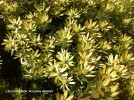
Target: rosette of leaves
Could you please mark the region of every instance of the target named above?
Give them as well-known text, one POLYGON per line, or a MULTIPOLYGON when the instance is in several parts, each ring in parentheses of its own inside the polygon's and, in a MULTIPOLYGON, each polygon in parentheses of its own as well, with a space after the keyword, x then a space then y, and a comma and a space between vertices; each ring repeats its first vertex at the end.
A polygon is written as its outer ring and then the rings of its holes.
MULTIPOLYGON (((108 99, 108 97, 112 99, 112 98, 114 99, 118 97, 117 95, 118 95, 122 92, 119 87, 120 83, 119 84, 119 80, 124 79, 129 79, 128 67, 124 65, 121 65, 119 62, 118 56, 116 54, 115 59, 112 54, 110 55, 109 55, 108 59, 108 63, 102 66, 102 70, 101 68, 100 73, 101 75, 98 76, 98 80, 99 78, 97 87, 98 89, 97 88, 98 94, 98 98, 100 95, 100 97, 105 98, 107 97, 108 99)), ((97 92, 95 92, 96 93, 97 95, 97 92)))
POLYGON ((16 52, 15 56, 17 56, 14 58, 19 58, 22 65, 23 67, 24 65, 24 73, 28 73, 24 76, 31 78, 33 77, 37 78, 40 77, 45 76, 47 75, 44 69, 44 62, 48 60, 48 59, 52 59, 52 54, 50 53, 53 52, 54 44, 53 37, 52 39, 50 35, 49 37, 51 38, 44 40, 42 40, 40 34, 36 33, 36 30, 40 27, 36 27, 41 25, 40 24, 44 26, 44 23, 47 24, 49 23, 48 20, 48 15, 46 15, 47 17, 45 17, 45 16, 41 18, 37 16, 43 16, 38 14, 42 11, 47 14, 47 10, 45 11, 44 12, 44 8, 39 8, 39 7, 35 5, 35 9, 38 11, 32 14, 33 13, 31 13, 26 16, 26 19, 21 19, 19 16, 16 20, 16 18, 10 18, 9 16, 8 21, 9 19, 7 27, 10 32, 11 33, 7 36, 9 40, 3 40, 6 41, 2 44, 7 44, 5 47, 5 49, 6 51, 11 50, 11 54, 13 55, 15 51, 16 52), (43 43, 44 42, 48 43, 47 45, 43 43), (48 55, 44 55, 49 52, 50 52, 48 55), (33 19, 37 20, 38 21, 33 21, 33 19), (42 55, 40 54, 41 52, 42 54, 42 55), (41 66, 43 67, 38 67, 41 66), (52 44, 49 44, 50 43, 52 44), (42 49, 44 50, 41 50, 42 49), (47 57, 49 58, 46 58, 47 57))
POLYGON ((61 52, 58 52, 58 54, 56 56, 59 61, 56 62, 56 60, 54 60, 54 64, 50 62, 48 66, 47 64, 46 70, 49 74, 48 78, 49 76, 49 78, 54 77, 54 82, 58 85, 59 85, 61 89, 66 90, 67 88, 68 92, 70 90, 68 86, 70 85, 68 84, 75 84, 75 82, 73 82, 73 78, 70 76, 68 71, 66 70, 71 69, 73 68, 70 68, 74 66, 73 62, 74 63, 72 60, 73 60, 73 56, 71 56, 69 52, 66 51, 68 50, 63 50, 62 48, 61 52))

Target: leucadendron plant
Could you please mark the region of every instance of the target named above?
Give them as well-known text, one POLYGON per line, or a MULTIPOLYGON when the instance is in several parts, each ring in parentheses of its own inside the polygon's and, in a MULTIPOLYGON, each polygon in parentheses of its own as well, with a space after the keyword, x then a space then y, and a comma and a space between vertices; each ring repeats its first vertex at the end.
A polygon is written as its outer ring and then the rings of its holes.
MULTIPOLYGON (((6 24, 8 33, 3 41, 5 41, 1 44, 5 46, 5 50, 11 52, 11 54, 15 59, 19 59, 24 77, 27 81, 32 79, 37 80, 43 78, 45 82, 46 80, 51 79, 56 86, 60 88, 63 93, 57 92, 54 99, 61 100, 86 100, 90 99, 99 100, 112 100, 126 98, 130 100, 134 97, 134 51, 133 33, 134 28, 133 27, 134 23, 133 19, 134 13, 133 14, 134 7, 133 9, 134 0, 38 0, 30 0, 32 1, 24 0, 2 0, 0 3, 0 8, 2 11, 2 15, 6 24)), ((42 100, 46 100, 50 95, 46 98, 42 98, 42 100)))

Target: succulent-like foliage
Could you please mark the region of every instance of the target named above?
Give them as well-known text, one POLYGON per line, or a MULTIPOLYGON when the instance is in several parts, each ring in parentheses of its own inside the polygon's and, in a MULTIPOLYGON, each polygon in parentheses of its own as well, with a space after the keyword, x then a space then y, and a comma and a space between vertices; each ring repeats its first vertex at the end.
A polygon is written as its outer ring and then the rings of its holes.
POLYGON ((8 33, 4 40, 3 45, 5 45, 5 51, 11 51, 11 55, 19 59, 21 64, 23 75, 25 79, 31 79, 38 80, 42 78, 45 80, 51 79, 56 86, 60 88, 64 94, 56 93, 56 99, 59 100, 86 99, 87 98, 91 99, 93 98, 97 100, 99 99, 110 100, 119 99, 124 96, 132 100, 134 93, 134 44, 133 40, 134 34, 133 35, 134 26, 133 28, 134 23, 133 18, 134 15, 133 10, 134 10, 133 5, 134 4, 133 0, 39 0, 30 0, 32 1, 24 0, 2 0, 0 3, 0 9, 2 9, 2 15, 6 24, 8 33), (125 94, 126 90, 129 94, 125 94))

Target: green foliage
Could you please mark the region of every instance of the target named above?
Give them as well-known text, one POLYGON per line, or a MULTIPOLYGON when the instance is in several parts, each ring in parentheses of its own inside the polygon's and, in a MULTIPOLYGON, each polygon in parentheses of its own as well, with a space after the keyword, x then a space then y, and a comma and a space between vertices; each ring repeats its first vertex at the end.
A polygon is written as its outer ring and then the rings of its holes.
POLYGON ((55 99, 60 100, 70 100, 76 97, 76 98, 84 100, 93 98, 96 100, 100 99, 107 100, 122 99, 120 98, 126 97, 131 100, 134 96, 134 51, 133 53, 134 45, 133 39, 134 25, 133 17, 134 15, 133 10, 134 10, 133 6, 134 2, 133 0, 48 0, 29 0, 2 0, 0 3, 0 9, 2 9, 2 15, 6 24, 8 33, 3 41, 2 45, 5 45, 5 50, 11 52, 15 59, 18 58, 20 61, 24 78, 28 80, 38 80, 43 78, 45 81, 49 79, 53 80, 53 83, 63 91, 63 94, 58 92, 57 91, 55 99), (125 94, 127 90, 128 94, 125 94))

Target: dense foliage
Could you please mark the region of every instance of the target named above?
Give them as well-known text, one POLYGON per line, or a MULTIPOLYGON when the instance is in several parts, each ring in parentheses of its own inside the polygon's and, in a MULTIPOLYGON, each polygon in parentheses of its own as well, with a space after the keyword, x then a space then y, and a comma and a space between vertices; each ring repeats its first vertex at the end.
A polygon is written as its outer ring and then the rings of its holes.
MULTIPOLYGON (((4 20, 8 33, 1 44, 5 46, 5 51, 10 51, 14 59, 19 59, 21 66, 20 66, 22 73, 23 79, 28 81, 32 81, 32 85, 30 89, 43 89, 40 84, 44 81, 43 85, 46 85, 47 89, 52 89, 51 86, 55 87, 59 90, 54 94, 40 94, 39 100, 56 100, 87 100, 91 99, 98 100, 112 100, 124 98, 132 100, 134 97, 134 46, 133 37, 134 39, 134 11, 134 0, 0 0, 0 8, 2 13, 1 18, 4 20), (39 81, 38 85, 35 81, 39 81)), ((19 90, 23 89, 23 87, 16 87, 17 93, 12 95, 19 100, 26 98, 26 94, 21 93, 19 90)))

